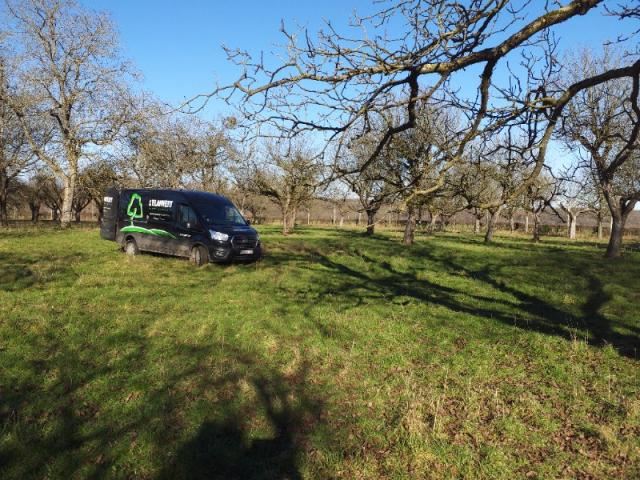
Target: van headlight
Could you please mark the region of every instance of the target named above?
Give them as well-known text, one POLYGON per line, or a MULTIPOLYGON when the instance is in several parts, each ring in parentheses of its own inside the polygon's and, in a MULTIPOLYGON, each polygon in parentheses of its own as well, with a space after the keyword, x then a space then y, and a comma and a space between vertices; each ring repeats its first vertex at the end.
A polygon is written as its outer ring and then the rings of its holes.
POLYGON ((229 235, 224 233, 215 231, 213 230, 209 230, 210 234, 212 240, 223 242, 227 241, 229 239, 229 235))

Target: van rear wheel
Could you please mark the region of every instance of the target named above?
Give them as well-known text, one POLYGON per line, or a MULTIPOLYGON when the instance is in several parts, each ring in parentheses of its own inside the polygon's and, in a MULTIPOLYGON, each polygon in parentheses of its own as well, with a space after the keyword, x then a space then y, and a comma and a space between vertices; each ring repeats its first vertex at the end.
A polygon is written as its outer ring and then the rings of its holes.
POLYGON ((191 251, 190 259, 193 264, 199 267, 204 265, 209 262, 209 257, 208 252, 206 248, 202 246, 194 246, 191 251))
POLYGON ((135 256, 139 255, 140 251, 135 240, 131 238, 126 241, 124 249, 125 254, 129 256, 135 256))

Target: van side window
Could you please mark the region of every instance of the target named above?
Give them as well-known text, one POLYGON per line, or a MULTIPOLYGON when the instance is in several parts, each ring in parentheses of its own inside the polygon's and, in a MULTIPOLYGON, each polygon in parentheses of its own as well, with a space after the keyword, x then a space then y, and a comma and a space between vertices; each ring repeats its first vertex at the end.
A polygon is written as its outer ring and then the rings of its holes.
POLYGON ((198 223, 197 217, 193 209, 189 205, 180 204, 178 208, 178 223, 181 227, 186 228, 193 228, 197 227, 198 223))

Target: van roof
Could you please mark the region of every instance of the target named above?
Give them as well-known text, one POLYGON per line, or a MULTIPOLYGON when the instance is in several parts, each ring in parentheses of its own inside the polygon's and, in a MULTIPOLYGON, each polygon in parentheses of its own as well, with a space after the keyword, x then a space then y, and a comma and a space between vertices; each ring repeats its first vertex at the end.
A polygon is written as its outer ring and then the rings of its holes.
POLYGON ((187 199, 195 203, 215 202, 222 203, 231 204, 232 202, 224 196, 208 192, 189 190, 180 190, 187 199))
POLYGON ((125 189, 122 191, 135 192, 143 192, 151 194, 166 195, 171 195, 180 194, 189 201, 196 203, 214 202, 231 204, 232 202, 225 197, 214 193, 201 191, 180 189, 153 189, 143 188, 139 189, 131 188, 129 189, 125 189))

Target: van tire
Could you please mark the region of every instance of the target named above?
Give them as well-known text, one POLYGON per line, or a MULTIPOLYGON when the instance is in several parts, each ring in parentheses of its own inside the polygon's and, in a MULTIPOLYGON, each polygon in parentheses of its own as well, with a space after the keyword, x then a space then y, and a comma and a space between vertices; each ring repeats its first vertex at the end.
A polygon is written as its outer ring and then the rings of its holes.
POLYGON ((195 245, 191 251, 190 260, 195 266, 200 267, 209 263, 209 258, 208 251, 205 247, 200 245, 195 245))
POLYGON ((135 240, 136 239, 130 238, 125 241, 124 251, 127 256, 136 256, 140 254, 140 251, 135 240))

